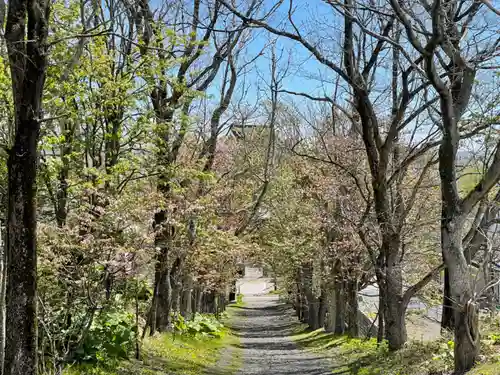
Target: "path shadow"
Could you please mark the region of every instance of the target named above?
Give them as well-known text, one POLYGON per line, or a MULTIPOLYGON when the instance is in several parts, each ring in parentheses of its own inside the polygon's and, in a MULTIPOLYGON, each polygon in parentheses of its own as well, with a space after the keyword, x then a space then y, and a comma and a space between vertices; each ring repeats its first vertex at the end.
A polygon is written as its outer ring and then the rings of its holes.
POLYGON ((292 339, 298 328, 297 320, 289 305, 282 304, 276 299, 263 297, 262 299, 256 298, 249 300, 247 305, 237 311, 231 327, 234 334, 240 337, 241 342, 235 346, 244 353, 244 369, 237 375, 322 375, 331 374, 331 367, 323 357, 303 350, 292 339))

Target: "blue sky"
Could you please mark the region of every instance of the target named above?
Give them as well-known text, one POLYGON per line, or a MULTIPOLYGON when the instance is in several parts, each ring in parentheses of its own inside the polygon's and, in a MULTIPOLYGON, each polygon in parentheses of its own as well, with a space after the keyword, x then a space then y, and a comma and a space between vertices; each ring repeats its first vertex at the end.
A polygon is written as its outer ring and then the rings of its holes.
MULTIPOLYGON (((276 39, 276 48, 278 56, 282 52, 282 57, 280 64, 282 68, 288 67, 288 74, 283 81, 283 85, 287 90, 314 93, 320 95, 326 90, 331 92, 332 83, 325 85, 325 81, 335 82, 336 74, 321 64, 303 47, 298 43, 282 37, 277 37, 263 30, 255 30, 256 37, 249 47, 249 54, 257 54, 265 45, 276 39)), ((312 20, 331 25, 337 23, 330 7, 316 1, 298 1, 293 16, 297 26, 309 41, 314 39, 314 33, 320 33, 331 38, 327 30, 311 30, 312 20)), ((270 22, 273 26, 288 25, 287 16, 288 7, 285 3, 275 14, 270 22)), ((266 57, 258 60, 256 68, 262 77, 267 78, 270 74, 270 63, 269 59, 270 53, 268 52, 266 57)), ((268 7, 274 4, 275 0, 267 0, 268 7)), ((332 59, 340 61, 340 53, 332 59)), ((336 43, 332 41, 329 45, 334 49, 336 43)))
MULTIPOLYGON (((247 56, 252 57, 259 53, 264 46, 275 40, 278 54, 282 53, 283 57, 280 63, 281 67, 288 67, 288 74, 283 81, 283 88, 288 90, 306 93, 319 96, 327 95, 332 96, 333 90, 337 76, 331 69, 321 64, 303 47, 298 43, 283 37, 277 37, 262 29, 254 29, 254 38, 247 48, 247 56)), ((322 49, 330 59, 340 65, 343 21, 339 15, 329 6, 318 0, 313 1, 295 0, 297 5, 294 11, 293 18, 302 35, 310 42, 320 40, 322 49)), ((260 57, 252 70, 245 79, 250 84, 250 88, 246 91, 245 100, 250 103, 261 100, 267 97, 268 93, 267 85, 270 79, 270 54, 268 49, 265 56, 260 57)), ((383 66, 377 70, 377 81, 372 97, 378 96, 375 104, 379 113, 385 113, 388 117, 390 113, 391 100, 390 93, 381 91, 387 88, 391 78, 389 68, 383 66)), ((278 28, 285 26, 288 30, 292 31, 287 19, 288 1, 285 1, 281 8, 275 13, 269 23, 278 28)), ((280 100, 287 102, 292 100, 299 109, 303 108, 304 112, 311 102, 304 98, 300 98, 283 95, 280 100)), ((479 23, 489 23, 491 17, 496 18, 485 9, 479 19, 479 23)), ((481 72, 477 77, 483 82, 491 82, 491 72, 481 72)), ((345 81, 340 80, 341 87, 339 97, 348 97, 345 81)), ((266 0, 266 5, 269 9, 277 1, 273 0, 266 0)), ((368 46, 366 51, 369 57, 372 47, 368 46)), ((426 135, 428 131, 423 131, 422 136, 426 135)), ((384 58, 382 54, 381 59, 384 64, 384 58)))

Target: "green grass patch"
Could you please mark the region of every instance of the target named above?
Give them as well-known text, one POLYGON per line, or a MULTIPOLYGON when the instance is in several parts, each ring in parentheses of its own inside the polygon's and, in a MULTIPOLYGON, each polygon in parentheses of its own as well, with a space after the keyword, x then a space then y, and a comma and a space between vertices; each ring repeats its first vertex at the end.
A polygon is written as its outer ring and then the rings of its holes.
MULTIPOLYGON (((396 352, 390 352, 386 343, 378 344, 375 339, 354 339, 343 336, 338 336, 327 333, 322 329, 314 331, 298 330, 293 337, 299 346, 307 350, 326 354, 332 361, 332 374, 370 375, 422 375, 447 373, 453 369, 453 343, 444 339, 430 342, 408 342, 404 348, 396 352)), ((484 343, 482 351, 486 363, 477 366, 470 374, 479 375, 498 375, 500 363, 492 363, 500 360, 497 354, 497 347, 484 343)))
POLYGON ((234 305, 238 306, 239 307, 243 307, 244 305, 243 296, 242 294, 238 294, 236 298, 236 301, 234 305))
MULTIPOLYGON (((219 335, 197 335, 181 334, 173 332, 146 338, 142 346, 142 360, 116 361, 104 364, 89 364, 72 366, 64 370, 63 375, 193 375, 202 375, 208 372, 220 375, 234 375, 242 366, 242 352, 239 346, 239 337, 232 334, 230 328, 221 326, 219 335), (222 369, 213 370, 221 358, 222 369)), ((243 296, 239 295, 236 302, 229 305, 221 317, 221 322, 229 325, 239 309, 244 306, 243 296)))
MULTIPOLYGON (((205 373, 216 364, 224 348, 237 345, 239 341, 237 337, 231 334, 229 329, 225 328, 222 335, 216 338, 212 337, 192 337, 184 335, 164 334, 146 339, 143 344, 143 357, 141 361, 134 360, 124 361, 118 363, 98 366, 94 365, 76 366, 65 370, 63 375, 163 375, 167 374, 184 375, 199 375, 205 373)), ((241 362, 237 357, 228 367, 228 372, 220 373, 222 375, 230 375, 234 373, 241 362)))
POLYGON ((469 372, 470 375, 498 375, 500 371, 500 363, 489 363, 485 364, 479 365, 476 368, 469 372))

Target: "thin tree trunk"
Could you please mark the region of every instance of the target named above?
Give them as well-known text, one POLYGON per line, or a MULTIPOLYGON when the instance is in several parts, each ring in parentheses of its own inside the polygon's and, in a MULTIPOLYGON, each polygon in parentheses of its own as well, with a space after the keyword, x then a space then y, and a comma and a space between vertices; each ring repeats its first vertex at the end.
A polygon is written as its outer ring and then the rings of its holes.
POLYGON ((335 298, 336 305, 335 310, 336 311, 335 318, 335 328, 334 333, 340 335, 345 334, 346 325, 345 296, 345 292, 344 283, 340 280, 336 280, 335 293, 336 297, 335 298))
POLYGON ((182 284, 178 282, 177 282, 173 284, 172 293, 172 311, 177 312, 181 311, 180 310, 181 304, 181 296, 182 284))
POLYGON ((325 332, 335 332, 336 314, 336 293, 334 285, 330 286, 332 287, 327 288, 326 295, 326 309, 325 332))
POLYGON ((348 309, 348 330, 349 336, 354 337, 359 337, 359 323, 358 316, 359 308, 358 304, 357 293, 358 285, 357 280, 351 280, 346 283, 347 287, 346 293, 348 304, 347 303, 348 309))
POLYGON ((445 268, 444 273, 444 279, 443 300, 441 326, 441 330, 453 331, 455 326, 454 316, 455 316, 452 305, 452 302, 450 292, 450 287, 449 272, 447 268, 445 268))
POLYGON ((191 319, 192 311, 193 293, 193 282, 192 277, 189 275, 185 277, 185 278, 181 301, 181 313, 187 320, 191 319))
POLYGON ((135 323, 137 331, 137 333, 135 336, 135 358, 140 361, 141 356, 140 347, 139 334, 138 336, 139 328, 139 319, 140 313, 139 304, 138 287, 138 283, 136 280, 135 306, 135 323))
POLYGON ((313 269, 311 263, 305 263, 301 265, 301 274, 303 294, 303 304, 305 307, 305 311, 304 321, 307 322, 310 328, 315 329, 313 328, 317 323, 317 304, 313 294, 312 285, 312 281, 313 269))
POLYGON ((204 294, 202 288, 199 286, 197 286, 196 289, 196 294, 195 309, 195 313, 200 313, 204 312, 203 309, 203 298, 204 294))
MULTIPOLYGON (((152 311, 154 317, 152 318, 151 335, 156 331, 163 332, 169 328, 170 320, 170 315, 172 304, 172 293, 169 262, 170 239, 172 235, 169 233, 170 227, 159 230, 155 237, 156 248, 159 249, 156 257, 155 272, 155 294, 153 298, 152 311)), ((166 222, 165 217, 166 213, 162 211, 155 214, 155 227, 161 227, 166 222)))
POLYGON ((323 291, 319 299, 318 319, 318 328, 322 328, 325 327, 325 323, 327 308, 326 298, 325 291, 323 291))
MULTIPOLYGON (((377 337, 377 341, 379 344, 383 342, 384 337, 385 327, 385 300, 384 296, 383 291, 386 288, 380 288, 379 286, 379 296, 378 317, 378 324, 377 337)), ((378 285, 381 285, 380 281, 378 285)))

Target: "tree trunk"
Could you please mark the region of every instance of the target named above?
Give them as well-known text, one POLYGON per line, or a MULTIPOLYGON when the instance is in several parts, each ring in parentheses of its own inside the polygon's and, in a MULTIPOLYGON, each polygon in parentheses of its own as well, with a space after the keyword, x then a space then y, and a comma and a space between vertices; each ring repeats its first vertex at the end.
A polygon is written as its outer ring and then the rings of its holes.
POLYGON ((455 320, 457 323, 455 327, 455 346, 454 350, 455 360, 455 374, 458 375, 464 374, 470 370, 474 365, 479 353, 479 330, 478 309, 477 304, 464 302, 469 301, 471 296, 466 294, 463 295, 462 302, 466 303, 461 309, 456 311, 455 316, 455 320))
POLYGON ((308 316, 308 305, 304 278, 303 271, 302 267, 300 267, 297 273, 297 298, 298 312, 297 312, 299 320, 304 323, 307 323, 309 319, 308 316))
POLYGON ((184 318, 188 320, 191 319, 192 314, 192 310, 193 295, 192 290, 193 292, 193 282, 192 277, 188 275, 185 277, 184 284, 184 288, 182 294, 181 303, 181 307, 180 311, 184 318))
POLYGON ((15 145, 10 153, 8 165, 9 175, 7 237, 7 278, 6 301, 6 319, 8 323, 8 328, 6 333, 5 362, 5 375, 25 375, 36 374, 37 368, 37 302, 36 298, 37 282, 36 229, 36 174, 37 146, 39 123, 34 119, 19 122, 15 145))
POLYGON ((336 293, 335 288, 331 288, 327 293, 326 300, 326 308, 327 314, 325 324, 325 331, 328 332, 335 332, 336 320, 336 293))
MULTIPOLYGON (((383 290, 386 288, 381 288, 379 287, 379 296, 378 317, 377 342, 381 344, 384 338, 385 326, 385 300, 383 290)), ((383 283, 379 281, 379 286, 383 283)))
POLYGON ((237 290, 236 285, 236 281, 234 281, 233 283, 232 281, 230 288, 228 298, 228 302, 232 302, 236 301, 237 290))
POLYGON ((308 298, 308 325, 311 330, 315 330, 319 328, 320 327, 319 322, 319 300, 313 297, 311 298, 312 297, 308 298))
POLYGON ((198 286, 195 288, 196 292, 195 294, 196 296, 194 307, 194 312, 197 313, 202 313, 203 311, 203 297, 204 295, 203 290, 201 286, 198 286))
POLYGON ((444 280, 443 299, 442 314, 441 325, 441 329, 444 330, 453 332, 455 326, 454 322, 454 317, 455 315, 453 310, 451 297, 450 292, 450 287, 449 272, 447 268, 445 268, 444 273, 444 280))
MULTIPOLYGON (((169 272, 170 282, 172 293, 172 303, 171 307, 172 311, 178 312, 180 310, 181 298, 182 286, 183 288, 182 281, 183 281, 182 277, 183 271, 182 273, 183 261, 183 257, 177 256, 169 272)), ((173 227, 172 230, 173 233, 173 227)))
POLYGON ((358 316, 359 308, 358 304, 357 293, 358 285, 357 280, 351 280, 346 282, 346 295, 347 299, 348 319, 348 332, 349 336, 354 337, 359 337, 359 323, 358 316))
POLYGON ((381 252, 381 255, 378 260, 377 281, 379 285, 380 302, 383 302, 384 334, 389 346, 389 350, 399 350, 407 340, 405 316, 407 305, 403 298, 403 286, 402 269, 400 261, 400 233, 396 231, 387 231, 384 235, 381 252))
POLYGON ((407 305, 403 303, 402 290, 402 277, 401 268, 399 264, 395 266, 388 266, 386 273, 385 288, 384 292, 385 302, 384 314, 385 322, 385 337, 388 342, 389 348, 391 350, 399 350, 407 340, 407 336, 405 316, 407 305))
POLYGON ((173 284, 172 293, 172 305, 171 309, 175 312, 179 312, 181 307, 181 296, 182 284, 177 282, 178 283, 173 284))
POLYGON ((340 280, 336 280, 335 285, 336 283, 335 292, 336 295, 335 300, 336 304, 335 311, 336 312, 335 317, 335 328, 334 333, 342 336, 345 332, 346 327, 345 292, 344 283, 340 280))
POLYGON ((170 242, 171 238, 170 227, 164 228, 161 227, 165 224, 166 218, 166 211, 161 211, 155 214, 155 228, 162 228, 156 234, 155 241, 155 246, 158 250, 156 257, 155 270, 155 294, 153 298, 152 310, 151 335, 156 331, 163 332, 169 328, 170 320, 170 315, 172 304, 172 292, 169 263, 169 251, 171 246, 170 242))
POLYGON ((301 272, 302 282, 303 294, 305 298, 306 312, 305 320, 311 329, 315 329, 317 325, 318 310, 317 301, 313 293, 313 283, 312 279, 313 275, 313 267, 311 263, 305 263, 301 265, 301 272))
POLYGON ((327 309, 327 305, 326 301, 325 292, 323 291, 319 299, 318 319, 318 328, 322 328, 325 327, 325 322, 327 309))
POLYGON ((203 297, 204 305, 203 311, 204 313, 215 314, 216 312, 216 305, 217 307, 216 301, 215 294, 212 290, 207 292, 203 293, 203 297))
POLYGON ((15 114, 15 137, 13 146, 9 151, 8 166, 8 193, 6 249, 7 270, 6 287, 6 334, 4 366, 4 375, 35 375, 37 371, 37 302, 36 203, 37 151, 42 113, 41 106, 46 73, 48 20, 51 1, 35 0, 30 2, 22 0, 10 0, 8 4, 8 15, 4 34, 7 44, 12 82, 15 114))
POLYGON ((155 326, 157 331, 164 332, 168 330, 170 322, 170 315, 172 303, 172 292, 171 288, 169 275, 167 270, 162 270, 164 271, 158 272, 158 278, 156 282, 157 287, 156 289, 157 293, 156 297, 157 299, 155 315, 156 317, 155 326))
POLYGON ((407 339, 406 325, 405 320, 405 316, 406 308, 402 305, 400 300, 392 301, 388 300, 386 304, 385 319, 385 337, 388 342, 390 350, 398 350, 403 347, 407 339))
POLYGON ((479 339, 478 312, 479 308, 473 299, 473 287, 470 278, 470 274, 469 267, 463 255, 461 240, 461 236, 462 220, 443 221, 442 232, 442 244, 444 259, 449 270, 450 292, 455 324, 454 331, 455 341, 454 354, 455 374, 458 375, 464 374, 473 367, 479 353, 479 339))
POLYGON ((302 299, 300 291, 297 291, 295 294, 294 305, 297 317, 299 321, 303 321, 303 316, 302 299))

